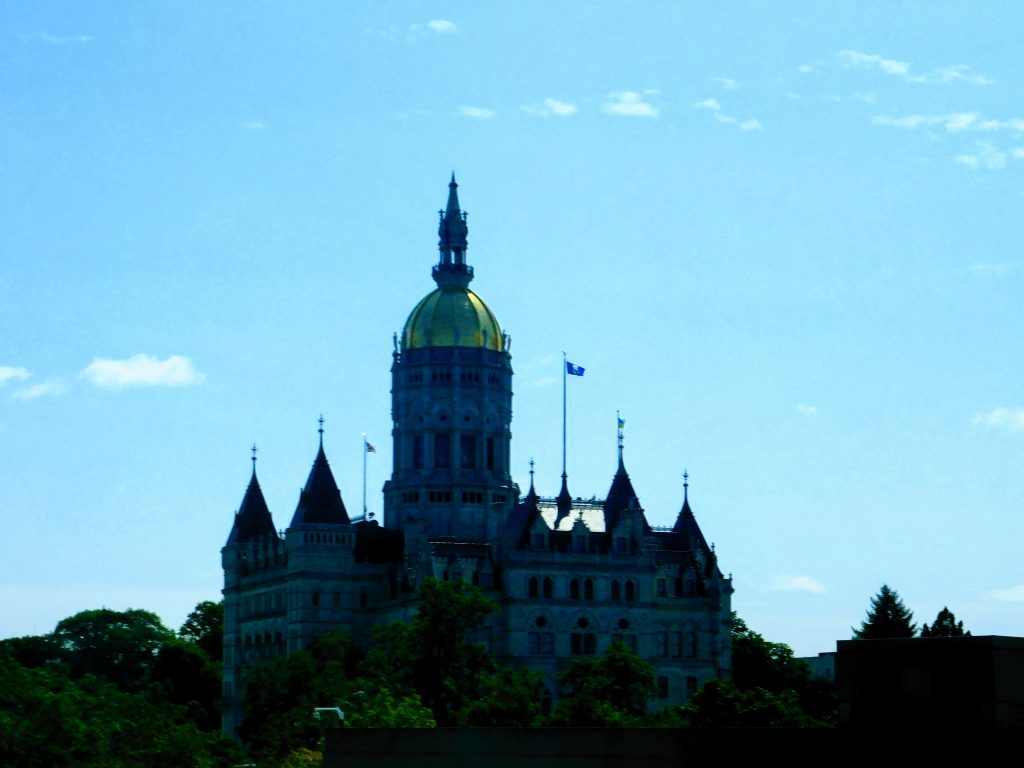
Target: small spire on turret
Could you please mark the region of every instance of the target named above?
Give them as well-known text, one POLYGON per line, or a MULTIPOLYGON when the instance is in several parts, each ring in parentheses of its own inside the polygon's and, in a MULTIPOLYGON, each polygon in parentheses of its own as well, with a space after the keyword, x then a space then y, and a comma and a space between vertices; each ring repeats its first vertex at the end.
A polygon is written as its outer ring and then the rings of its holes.
POLYGON ((688 503, 688 471, 684 469, 683 477, 684 481, 683 486, 684 484, 684 503, 688 503))
POLYGON ((255 476, 255 472, 257 457, 257 447, 254 442, 251 447, 251 451, 252 455, 251 459, 252 463, 252 468, 253 476, 255 476))
POLYGON ((472 270, 465 264, 465 252, 468 246, 467 238, 468 228, 466 221, 468 214, 461 211, 457 191, 458 185, 453 171, 449 187, 449 194, 445 210, 439 212, 438 245, 440 253, 440 261, 433 271, 436 280, 439 273, 446 273, 472 277, 472 270))
POLYGON ((323 445, 324 423, 324 418, 321 412, 318 420, 319 428, 318 428, 320 448, 322 449, 323 445))
POLYGON ((532 457, 529 462, 530 468, 529 475, 530 473, 530 492, 532 493, 534 490, 534 471, 535 463, 532 457))

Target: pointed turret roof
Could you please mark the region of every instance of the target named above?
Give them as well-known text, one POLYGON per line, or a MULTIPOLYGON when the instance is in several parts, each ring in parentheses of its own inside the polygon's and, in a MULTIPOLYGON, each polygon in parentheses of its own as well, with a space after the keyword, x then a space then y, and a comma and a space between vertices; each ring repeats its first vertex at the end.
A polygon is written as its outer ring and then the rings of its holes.
POLYGON ((605 519, 605 531, 611 531, 617 526, 622 510, 630 508, 640 508, 640 503, 624 465, 623 450, 623 420, 619 416, 618 421, 618 466, 604 504, 603 508, 605 519))
POLYGON ((267 540, 276 537, 276 532, 270 511, 263 495, 257 479, 254 462, 252 476, 238 511, 235 516, 233 525, 226 545, 249 543, 263 538, 267 540))
POLYGON ((556 529, 563 518, 570 514, 572 507, 572 498, 567 487, 567 474, 563 472, 561 488, 560 492, 556 499, 557 513, 554 526, 556 529))
POLYGON ((324 451, 322 432, 322 427, 318 453, 304 488, 300 493, 300 498, 291 522, 291 528, 306 524, 349 524, 350 520, 324 451))
POLYGON ((692 550, 699 548, 710 554, 711 550, 706 541, 696 520, 688 501, 688 473, 684 472, 684 501, 672 530, 676 534, 681 534, 686 537, 688 548, 692 550))

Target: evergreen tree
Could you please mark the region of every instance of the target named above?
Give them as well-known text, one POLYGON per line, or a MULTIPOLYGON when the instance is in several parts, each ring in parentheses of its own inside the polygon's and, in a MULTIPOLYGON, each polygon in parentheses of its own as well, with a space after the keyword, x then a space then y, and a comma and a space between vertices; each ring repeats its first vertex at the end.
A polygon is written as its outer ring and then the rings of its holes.
POLYGON ((916 626, 912 620, 914 615, 904 604, 896 591, 883 584, 877 596, 873 597, 867 615, 860 628, 853 630, 853 639, 911 638, 915 636, 916 626))
POLYGON ((921 626, 921 637, 955 637, 970 636, 970 632, 964 630, 962 621, 957 622, 954 613, 949 611, 948 607, 944 607, 938 614, 931 627, 926 623, 921 626))

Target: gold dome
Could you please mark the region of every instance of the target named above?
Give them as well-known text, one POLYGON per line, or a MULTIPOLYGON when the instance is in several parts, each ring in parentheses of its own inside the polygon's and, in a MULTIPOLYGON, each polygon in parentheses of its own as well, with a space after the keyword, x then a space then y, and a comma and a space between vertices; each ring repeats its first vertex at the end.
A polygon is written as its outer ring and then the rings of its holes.
POLYGON ((404 350, 431 347, 481 347, 500 352, 504 350, 504 339, 496 318, 480 297, 463 285, 453 284, 443 284, 422 299, 412 311, 405 325, 402 338, 404 350))

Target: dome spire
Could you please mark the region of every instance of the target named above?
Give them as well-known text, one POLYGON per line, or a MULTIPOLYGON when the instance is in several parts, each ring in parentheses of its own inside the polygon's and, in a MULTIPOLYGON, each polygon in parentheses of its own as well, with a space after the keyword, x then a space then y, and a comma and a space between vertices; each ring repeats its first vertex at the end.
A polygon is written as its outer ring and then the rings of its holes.
POLYGON ((451 178, 447 203, 445 210, 439 211, 438 246, 441 258, 433 271, 434 280, 440 285, 452 282, 452 276, 457 276, 455 282, 466 286, 472 278, 472 269, 465 263, 465 253, 468 246, 467 238, 468 228, 466 220, 468 214, 461 211, 457 191, 458 185, 453 171, 451 178))

